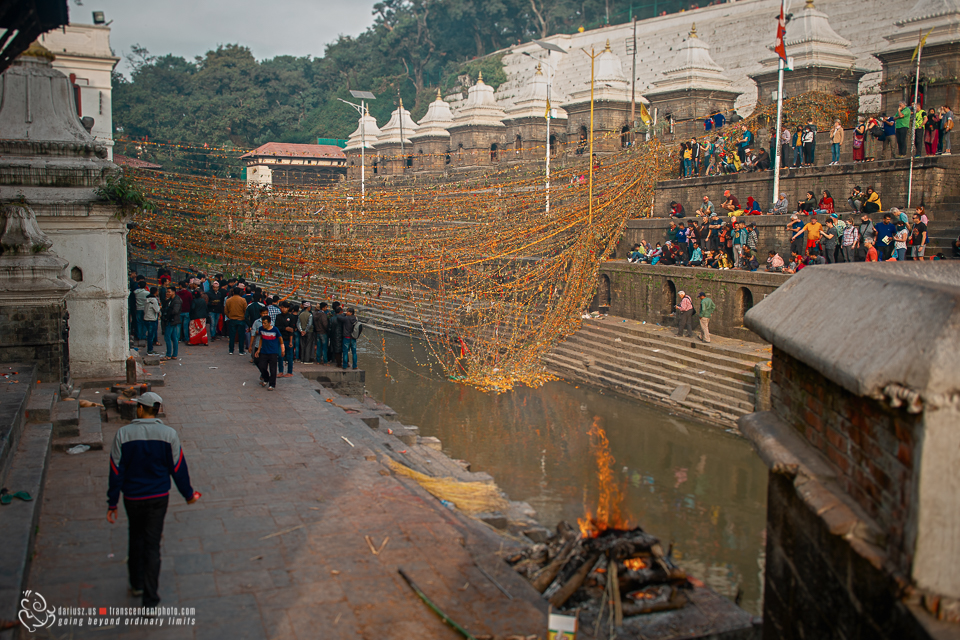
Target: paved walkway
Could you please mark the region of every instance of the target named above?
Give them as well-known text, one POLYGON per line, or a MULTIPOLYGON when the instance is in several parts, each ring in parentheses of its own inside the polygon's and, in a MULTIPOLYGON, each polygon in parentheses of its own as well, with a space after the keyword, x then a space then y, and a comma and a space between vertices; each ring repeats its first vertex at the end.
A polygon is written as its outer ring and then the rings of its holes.
MULTIPOLYGON (((475 635, 545 634, 545 616, 528 586, 496 557, 497 545, 480 526, 463 520, 411 482, 391 475, 379 460, 385 448, 369 428, 325 401, 315 384, 298 375, 280 380, 274 393, 260 387, 248 357, 229 356, 222 341, 208 347, 181 347, 182 361, 163 364, 166 386, 156 389, 165 400, 166 422, 180 432, 194 487, 204 494, 200 502, 190 506, 173 490, 164 533, 160 584, 161 606, 196 607, 196 626, 161 629, 55 627, 33 635, 51 638, 111 637, 146 638, 450 639, 460 637, 421 602, 396 572, 402 567, 441 608, 475 635), (478 571, 474 559, 517 595, 510 601, 478 571), (390 536, 382 552, 374 556, 363 537, 367 534, 377 546, 390 536)), ((48 474, 30 586, 57 607, 134 607, 140 600, 128 596, 126 574, 127 526, 122 507, 118 524, 110 525, 105 518, 109 446, 120 423, 104 424, 105 449, 74 456, 54 452, 48 474)))

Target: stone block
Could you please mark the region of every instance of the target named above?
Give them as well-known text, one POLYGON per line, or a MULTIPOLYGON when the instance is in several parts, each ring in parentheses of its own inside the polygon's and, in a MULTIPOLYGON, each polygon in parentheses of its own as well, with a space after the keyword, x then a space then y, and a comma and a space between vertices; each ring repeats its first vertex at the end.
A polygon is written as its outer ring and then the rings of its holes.
POLYGON ((442 451, 442 443, 438 438, 430 436, 425 436, 419 438, 418 444, 437 451, 442 451))
POLYGON ((73 437, 79 435, 79 405, 77 401, 73 400, 59 401, 54 405, 52 418, 54 437, 73 437))
POLYGON ((685 384, 681 384, 674 389, 670 396, 670 400, 674 402, 683 402, 687 397, 692 389, 691 385, 685 384))
POLYGON ((533 527, 522 531, 522 534, 528 538, 532 542, 536 544, 545 543, 552 537, 552 532, 545 528, 541 527, 533 527))
POLYGON ((483 522, 497 529, 505 530, 509 524, 506 516, 500 512, 486 512, 475 515, 477 518, 483 522))

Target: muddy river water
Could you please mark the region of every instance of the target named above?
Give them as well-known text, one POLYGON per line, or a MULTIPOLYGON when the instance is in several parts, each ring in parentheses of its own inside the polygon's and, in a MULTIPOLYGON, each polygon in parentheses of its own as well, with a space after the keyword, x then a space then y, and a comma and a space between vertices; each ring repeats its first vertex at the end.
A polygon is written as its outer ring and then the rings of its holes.
POLYGON ((674 546, 674 559, 691 574, 732 599, 740 590, 742 607, 757 615, 761 608, 765 534, 766 469, 747 441, 723 430, 672 415, 661 409, 595 389, 555 380, 537 389, 524 388, 497 396, 445 380, 421 343, 411 338, 369 330, 359 342, 361 366, 367 371, 366 384, 369 394, 393 408, 403 423, 420 426, 421 435, 437 436, 449 456, 471 462, 473 471, 487 471, 513 500, 530 502, 544 525, 553 527, 560 519, 575 523, 587 507, 595 508, 600 489, 597 457, 588 432, 595 422, 605 431, 613 459, 614 478, 623 497, 621 510, 626 518, 674 546))

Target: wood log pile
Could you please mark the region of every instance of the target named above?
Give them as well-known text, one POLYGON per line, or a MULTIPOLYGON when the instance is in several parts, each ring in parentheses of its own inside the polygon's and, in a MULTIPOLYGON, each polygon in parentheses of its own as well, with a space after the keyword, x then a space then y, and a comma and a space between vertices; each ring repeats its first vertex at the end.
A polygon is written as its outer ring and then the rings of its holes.
POLYGON ((536 544, 507 559, 517 572, 526 577, 537 590, 541 592, 555 610, 572 611, 578 608, 593 613, 598 625, 603 617, 609 616, 611 625, 619 627, 624 617, 681 608, 688 602, 683 591, 693 588, 685 572, 674 564, 669 553, 664 553, 659 540, 638 527, 630 530, 608 529, 593 537, 586 537, 564 521, 557 526, 557 534, 545 543, 536 544))

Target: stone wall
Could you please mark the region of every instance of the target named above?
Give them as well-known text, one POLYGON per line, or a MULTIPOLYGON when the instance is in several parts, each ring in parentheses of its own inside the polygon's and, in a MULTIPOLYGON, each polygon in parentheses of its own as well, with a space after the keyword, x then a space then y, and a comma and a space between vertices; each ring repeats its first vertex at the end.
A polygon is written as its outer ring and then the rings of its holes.
MULTIPOLYGON (((819 196, 823 189, 829 190, 838 204, 844 205, 838 210, 846 212, 846 199, 853 187, 858 185, 865 189, 871 185, 879 193, 885 209, 906 206, 909 160, 904 159, 858 164, 843 164, 835 166, 819 166, 808 169, 789 169, 786 174, 781 176, 780 191, 786 193, 792 210, 809 189, 819 196)), ((654 201, 654 217, 668 216, 671 201, 681 202, 690 215, 700 206, 703 195, 708 195, 716 207, 722 200, 723 190, 730 189, 743 205, 749 195, 758 200, 765 211, 772 208, 773 172, 759 172, 662 181, 657 183, 654 201)), ((960 156, 946 156, 924 157, 916 160, 913 181, 913 204, 924 203, 929 209, 941 203, 960 203, 960 156)), ((829 144, 817 143, 818 164, 825 165, 829 162, 829 144)))
POLYGON ((903 530, 917 489, 914 480, 914 447, 919 446, 922 435, 920 415, 890 409, 875 400, 855 395, 838 387, 812 368, 782 352, 775 345, 772 358, 771 395, 773 411, 787 424, 794 428, 816 449, 824 454, 835 472, 841 488, 882 528, 889 541, 887 552, 901 570, 908 573, 912 560, 910 551, 915 533, 903 530))
POLYGON ((36 368, 36 379, 43 383, 53 382, 57 383, 66 381, 68 368, 67 361, 67 350, 64 341, 64 328, 66 304, 30 307, 24 306, 0 306, 0 362, 5 363, 32 362, 36 368))
POLYGON ((612 315, 655 324, 674 324, 675 319, 671 315, 678 291, 683 290, 695 297, 702 290, 716 303, 717 309, 710 322, 711 332, 723 336, 755 341, 760 339, 742 324, 744 313, 791 277, 782 274, 736 271, 721 271, 691 267, 656 266, 614 262, 608 262, 601 267, 596 306, 607 308, 612 315))

